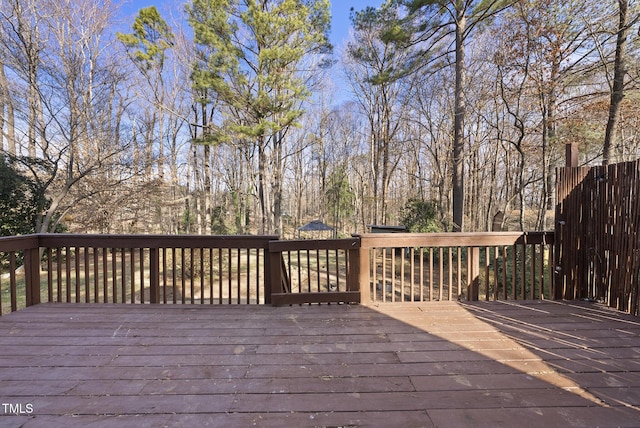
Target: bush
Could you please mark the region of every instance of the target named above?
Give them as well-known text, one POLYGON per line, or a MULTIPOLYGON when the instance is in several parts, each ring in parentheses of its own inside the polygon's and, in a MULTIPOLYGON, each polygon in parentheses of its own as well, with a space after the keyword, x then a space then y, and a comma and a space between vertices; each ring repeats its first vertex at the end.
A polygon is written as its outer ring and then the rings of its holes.
POLYGON ((433 233, 442 231, 441 224, 437 218, 438 212, 436 202, 413 199, 409 199, 405 206, 401 212, 400 220, 409 232, 433 233))
POLYGON ((28 234, 35 232, 36 219, 38 214, 38 207, 41 206, 35 184, 15 170, 12 165, 8 164, 4 157, 0 155, 0 236, 11 236, 28 234))

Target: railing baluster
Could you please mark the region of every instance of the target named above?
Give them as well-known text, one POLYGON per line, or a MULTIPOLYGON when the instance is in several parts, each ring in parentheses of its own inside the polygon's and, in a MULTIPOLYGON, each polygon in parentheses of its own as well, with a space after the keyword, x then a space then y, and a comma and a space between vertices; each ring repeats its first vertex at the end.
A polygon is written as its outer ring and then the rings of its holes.
POLYGON ((522 288, 522 293, 521 295, 523 300, 527 298, 527 277, 526 273, 527 257, 527 250, 525 242, 526 242, 526 236, 525 234, 523 243, 520 245, 521 251, 521 267, 520 265, 521 270, 522 288))
MULTIPOLYGON (((339 266, 340 256, 339 250, 335 249, 337 250, 334 250, 335 256, 335 264, 336 272, 335 270, 336 278, 336 291, 340 291, 340 270, 339 266)), ((344 265, 346 268, 346 257, 345 259, 344 265)))
POLYGON ((405 261, 404 249, 400 247, 399 251, 400 255, 399 259, 400 263, 400 302, 405 301, 405 261))
POLYGON ((182 304, 186 304, 186 281, 185 266, 186 262, 185 255, 185 248, 180 248, 181 258, 181 283, 180 281, 181 287, 181 300, 182 304))
MULTIPOLYGON (((138 253, 140 257, 140 273, 139 271, 140 279, 140 304, 144 304, 144 270, 145 272, 144 263, 144 255, 145 251, 142 247, 138 249, 138 253)), ((149 295, 151 295, 151 287, 156 287, 156 293, 158 292, 157 288, 159 283, 158 280, 159 276, 157 259, 154 259, 155 264, 155 268, 151 269, 152 266, 151 261, 151 252, 149 252, 149 278, 155 278, 155 284, 151 282, 149 289, 149 295)), ((151 299, 149 299, 149 303, 159 303, 159 296, 160 295, 156 294, 155 299, 156 297, 156 302, 151 302, 151 299)), ((157 251, 153 257, 157 257, 157 251)))
POLYGON ((189 266, 190 292, 190 303, 193 304, 195 303, 195 285, 194 281, 195 277, 194 264, 194 248, 190 248, 189 254, 190 254, 189 266))
POLYGON ((80 251, 78 247, 74 247, 73 266, 74 278, 75 298, 75 302, 78 303, 81 301, 81 294, 80 271, 79 261, 80 255, 80 251))
POLYGON ((56 302, 62 302, 62 293, 63 295, 62 286, 62 250, 59 246, 56 250, 56 279, 57 293, 56 302))
POLYGON ((531 281, 531 292, 530 297, 531 299, 535 299, 536 293, 536 256, 537 258, 536 251, 537 246, 534 242, 531 246, 531 277, 530 275, 531 281))
MULTIPOLYGON (((136 304, 135 296, 136 286, 136 282, 135 278, 136 270, 135 249, 130 247, 129 251, 130 263, 128 276, 130 277, 130 298, 129 300, 131 304, 136 304)), ((140 287, 141 291, 140 298, 140 303, 143 304, 144 302, 142 291, 144 287, 141 276, 141 280, 140 287)), ((143 268, 142 266, 143 256, 144 255, 140 254, 140 271, 143 275, 143 268)), ((125 268, 123 265, 123 274, 125 268)), ((123 253, 124 255, 124 248, 123 253)), ((123 259, 124 262, 124 256, 123 259)))
MULTIPOLYGON (((390 300, 395 303, 395 262, 394 251, 395 250, 391 249, 391 256, 390 277, 390 300)), ((386 262, 386 258, 385 256, 385 260, 386 262)), ((386 280, 385 278, 385 282, 386 284, 386 280)), ((385 289, 386 291, 386 286, 385 289)))
POLYGON ((494 300, 499 300, 499 285, 501 282, 499 264, 499 252, 500 250, 498 246, 493 247, 494 255, 494 276, 493 274, 494 280, 494 300))
POLYGON ((517 266, 518 252, 518 248, 517 244, 512 246, 512 299, 517 301, 518 279, 518 271, 517 266))
POLYGON ((98 263, 99 259, 98 254, 98 248, 92 248, 93 281, 94 297, 93 302, 96 303, 100 302, 99 294, 100 290, 99 283, 99 274, 98 263))
POLYGON ((208 252, 209 258, 208 257, 209 267, 209 279, 208 283, 209 293, 209 303, 212 304, 214 303, 214 291, 213 280, 214 276, 213 272, 213 265, 214 261, 213 256, 213 248, 208 248, 208 252))
POLYGON ((89 258, 89 248, 83 246, 84 264, 84 275, 85 297, 85 303, 90 303, 90 292, 91 288, 89 258))
POLYGON ((433 301, 435 299, 434 294, 435 290, 434 281, 434 260, 433 247, 429 247, 429 301, 433 301))
POLYGON ((126 248, 120 248, 120 262, 121 266, 120 267, 121 289, 121 302, 126 304, 127 300, 127 284, 126 261, 126 248))
POLYGON ((205 302, 205 279, 204 256, 204 248, 199 248, 199 264, 200 286, 200 304, 204 304, 205 302))
POLYGON ((13 250, 12 252, 10 252, 9 269, 10 277, 9 279, 10 291, 11 312, 17 311, 17 291, 16 268, 16 254, 13 250))
POLYGON ((484 256, 485 266, 484 281, 485 287, 485 297, 486 301, 489 301, 491 296, 490 283, 490 247, 484 247, 485 257, 484 256))
POLYGON ((70 247, 66 246, 65 249, 65 269, 66 301, 67 303, 71 303, 71 262, 70 247))
POLYGON ((236 251, 236 264, 237 272, 236 276, 237 286, 237 304, 241 304, 241 267, 240 269, 241 261, 241 249, 237 248, 239 249, 234 250, 236 251))
POLYGON ((444 250, 441 246, 438 250, 439 259, 438 257, 438 265, 439 293, 439 299, 443 301, 445 300, 444 289, 444 250))
POLYGON ((415 274, 414 270, 415 270, 414 247, 411 247, 409 251, 410 263, 410 297, 409 301, 413 302, 414 300, 415 302, 415 274))
POLYGON ((166 305, 168 301, 167 296, 167 248, 162 247, 162 302, 166 305))
POLYGON ((419 287, 420 301, 424 301, 424 256, 423 247, 418 248, 419 254, 419 287))
POLYGON ((227 253, 228 261, 228 268, 227 272, 228 278, 228 303, 231 304, 232 302, 232 250, 233 249, 229 248, 227 253))
POLYGON ((251 267, 250 269, 251 263, 250 261, 251 257, 250 250, 246 248, 246 276, 247 280, 246 287, 246 304, 252 303, 250 301, 250 296, 252 295, 251 284, 251 267))
MULTIPOLYGON (((377 252, 379 252, 380 262, 380 279, 376 283, 376 289, 380 282, 380 298, 376 299, 376 301, 379 300, 385 301, 386 297, 386 256, 385 249, 383 248, 381 249, 376 249, 377 252)), ((378 257, 378 254, 375 255, 378 257)))
POLYGON ((307 273, 308 271, 307 280, 307 292, 311 292, 312 273, 311 266, 311 254, 309 249, 306 250, 307 273))
POLYGON ((374 302, 378 300, 377 293, 377 286, 378 282, 377 275, 378 266, 377 261, 377 257, 378 249, 374 248, 370 250, 365 249, 364 251, 369 251, 370 253, 371 270, 372 292, 372 299, 374 302))
POLYGON ((109 252, 110 254, 111 265, 112 293, 112 303, 117 303, 118 294, 117 283, 117 270, 116 249, 112 247, 109 252))
MULTIPOLYGON (((457 285, 456 296, 458 296, 459 297, 462 293, 462 274, 461 257, 462 247, 457 247, 456 260, 456 279, 457 285)), ((469 256, 469 254, 466 255, 469 256)))
POLYGON ((502 265, 503 267, 502 271, 503 293, 503 300, 507 300, 508 292, 507 278, 508 262, 507 264, 508 258, 508 253, 507 248, 506 246, 502 246, 501 251, 502 249, 502 265))
POLYGON ((177 287, 177 265, 176 248, 172 246, 172 302, 173 304, 177 304, 177 296, 178 292, 177 287))
POLYGON ((218 300, 219 304, 223 304, 223 278, 222 271, 223 273, 222 266, 223 268, 222 259, 222 250, 220 247, 218 250, 218 300))
MULTIPOLYGON (((48 294, 47 298, 47 302, 53 302, 53 284, 52 269, 53 265, 52 260, 52 251, 51 247, 46 249, 47 265, 47 290, 48 294)), ((1 301, 0 303, 0 316, 1 314, 1 301)))
MULTIPOLYGON (((264 255, 266 251, 261 254, 260 248, 255 249, 256 259, 256 304, 261 304, 261 295, 260 291, 262 288, 262 283, 260 280, 261 276, 260 269, 260 260, 264 260, 264 255)), ((263 272, 267 272, 265 268, 263 268, 263 272)), ((266 304, 266 298, 264 302, 266 304)))
POLYGON ((448 300, 451 301, 453 300, 453 250, 450 246, 448 249, 448 300))
POLYGON ((104 304, 109 302, 108 281, 108 251, 104 248, 100 248, 100 252, 102 256, 102 278, 103 296, 102 300, 104 304))

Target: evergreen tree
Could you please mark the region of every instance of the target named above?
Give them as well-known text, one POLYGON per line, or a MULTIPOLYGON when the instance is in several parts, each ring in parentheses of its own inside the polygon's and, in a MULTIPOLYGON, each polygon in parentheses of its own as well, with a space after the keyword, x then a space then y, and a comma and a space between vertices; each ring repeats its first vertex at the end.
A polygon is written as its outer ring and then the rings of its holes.
POLYGON ((117 33, 117 37, 129 49, 129 53, 138 66, 143 72, 152 69, 162 70, 165 60, 166 50, 173 45, 173 34, 170 28, 166 22, 160 15, 155 5, 140 10, 132 25, 133 33, 127 34, 121 33, 117 33))
POLYGON ((16 171, 11 165, 7 163, 4 156, 0 156, 0 236, 11 236, 28 234, 36 232, 36 220, 41 208, 46 201, 38 190, 37 185, 16 171))
POLYGON ((282 194, 282 183, 284 171, 284 143, 288 129, 297 124, 304 111, 301 104, 310 94, 308 80, 310 76, 309 71, 317 70, 319 62, 314 63, 312 57, 326 53, 330 48, 327 35, 330 19, 329 0, 195 0, 186 7, 198 49, 198 59, 194 66, 192 77, 193 87, 200 97, 199 102, 204 105, 219 103, 220 109, 211 113, 211 120, 202 123, 202 129, 197 140, 205 145, 245 141, 254 146, 258 155, 258 194, 262 213, 261 232, 281 234, 282 194))
POLYGON ((336 230, 340 230, 346 218, 353 215, 354 209, 355 194, 351 188, 347 179, 347 172, 342 165, 332 172, 328 178, 328 183, 325 194, 328 212, 331 213, 332 218, 331 220, 335 226, 336 230))

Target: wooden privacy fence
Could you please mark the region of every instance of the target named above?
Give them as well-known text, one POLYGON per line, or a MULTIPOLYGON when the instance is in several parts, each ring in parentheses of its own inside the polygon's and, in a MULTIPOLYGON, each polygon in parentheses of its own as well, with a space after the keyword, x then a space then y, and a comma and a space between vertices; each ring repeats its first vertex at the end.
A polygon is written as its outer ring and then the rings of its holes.
POLYGON ((594 299, 606 302, 609 306, 640 316, 639 304, 640 248, 639 236, 640 214, 640 160, 607 166, 564 168, 557 169, 556 246, 556 298, 573 299, 594 299))

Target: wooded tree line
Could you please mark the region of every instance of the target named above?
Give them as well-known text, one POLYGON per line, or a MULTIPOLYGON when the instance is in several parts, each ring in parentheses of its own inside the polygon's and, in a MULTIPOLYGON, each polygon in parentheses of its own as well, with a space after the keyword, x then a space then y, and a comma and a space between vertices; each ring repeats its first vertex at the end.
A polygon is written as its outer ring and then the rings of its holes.
POLYGON ((597 164, 636 159, 639 153, 640 9, 636 1, 484 0, 389 0, 380 7, 352 12, 352 35, 343 46, 330 46, 330 4, 328 0, 192 0, 173 11, 159 4, 126 17, 120 5, 108 1, 54 0, 2 0, 0 11, 0 122, 3 155, 3 196, 13 200, 23 193, 26 203, 3 204, 4 221, 15 221, 18 205, 36 232, 67 230, 77 232, 117 233, 276 234, 292 238, 297 227, 316 218, 336 226, 340 234, 366 231, 366 225, 410 223, 414 230, 553 229, 555 168, 564 164, 565 143, 579 144, 581 164, 597 164), (5 183, 19 183, 19 193, 5 183))

